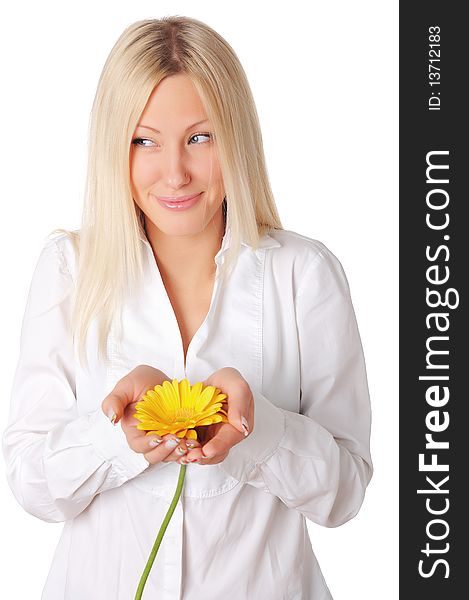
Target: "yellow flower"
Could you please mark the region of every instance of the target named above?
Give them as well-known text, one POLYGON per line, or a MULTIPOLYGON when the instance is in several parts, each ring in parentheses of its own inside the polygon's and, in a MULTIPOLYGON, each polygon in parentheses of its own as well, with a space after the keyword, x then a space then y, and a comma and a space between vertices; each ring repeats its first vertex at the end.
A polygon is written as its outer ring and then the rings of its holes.
POLYGON ((147 435, 155 434, 162 436, 169 434, 173 434, 180 438, 197 439, 197 433, 194 428, 215 423, 228 422, 227 413, 222 409, 223 401, 228 397, 213 386, 204 387, 201 381, 191 386, 187 379, 183 379, 178 383, 178 379, 173 379, 172 382, 166 381, 149 390, 142 396, 142 400, 136 404, 136 412, 133 416, 142 422, 137 425, 137 429, 147 431, 147 435))

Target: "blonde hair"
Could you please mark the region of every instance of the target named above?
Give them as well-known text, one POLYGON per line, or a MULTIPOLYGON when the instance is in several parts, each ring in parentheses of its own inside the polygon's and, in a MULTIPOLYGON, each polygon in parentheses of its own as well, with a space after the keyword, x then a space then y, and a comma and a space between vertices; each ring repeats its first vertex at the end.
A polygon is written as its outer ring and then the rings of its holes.
POLYGON ((231 244, 219 275, 231 272, 238 255, 242 239, 256 249, 261 235, 272 229, 282 229, 267 175, 259 122, 252 94, 244 71, 234 51, 219 34, 201 21, 183 16, 170 16, 164 18, 138 21, 126 28, 110 52, 100 77, 91 113, 89 131, 88 165, 81 232, 68 232, 79 250, 77 285, 72 322, 72 332, 81 363, 86 363, 86 337, 92 321, 96 318, 98 323, 98 350, 101 357, 107 358, 107 340, 114 317, 121 309, 125 296, 141 282, 143 270, 140 238, 143 232, 143 214, 132 198, 129 162, 129 153, 135 128, 153 90, 163 78, 183 72, 190 77, 200 97, 214 130, 218 157, 224 183, 226 203, 231 232, 231 244))

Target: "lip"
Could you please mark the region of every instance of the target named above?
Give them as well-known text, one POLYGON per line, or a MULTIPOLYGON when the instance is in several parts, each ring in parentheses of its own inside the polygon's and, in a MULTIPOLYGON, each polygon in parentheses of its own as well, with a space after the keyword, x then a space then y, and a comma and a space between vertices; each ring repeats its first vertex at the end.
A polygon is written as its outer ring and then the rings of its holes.
POLYGON ((168 209, 173 211, 186 210, 190 208, 197 203, 198 200, 202 193, 202 192, 197 194, 174 197, 170 197, 154 196, 161 206, 168 209))

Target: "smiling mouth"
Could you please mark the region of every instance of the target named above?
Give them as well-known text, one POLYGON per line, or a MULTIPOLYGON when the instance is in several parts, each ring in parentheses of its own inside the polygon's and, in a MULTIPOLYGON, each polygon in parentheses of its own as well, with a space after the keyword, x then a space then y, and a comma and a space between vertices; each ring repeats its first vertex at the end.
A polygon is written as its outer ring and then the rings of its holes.
POLYGON ((170 197, 156 196, 157 199, 167 203, 182 203, 195 198, 201 194, 199 193, 197 194, 188 195, 177 197, 170 197))
POLYGON ((153 196, 157 201, 160 205, 167 209, 175 211, 184 210, 192 208, 194 205, 198 203, 203 192, 195 194, 176 197, 164 197, 153 195, 153 196))

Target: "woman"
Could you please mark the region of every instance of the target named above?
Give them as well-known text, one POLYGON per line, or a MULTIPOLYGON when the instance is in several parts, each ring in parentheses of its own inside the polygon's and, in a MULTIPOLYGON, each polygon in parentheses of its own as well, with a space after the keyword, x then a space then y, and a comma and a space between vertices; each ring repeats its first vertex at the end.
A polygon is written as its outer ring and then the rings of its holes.
POLYGON ((188 465, 184 488, 145 587, 145 597, 188 600, 230 598, 331 599, 311 547, 305 518, 332 528, 352 518, 360 508, 372 470, 369 449, 370 410, 364 360, 347 282, 339 261, 322 243, 282 228, 268 182, 257 115, 245 75, 233 50, 214 30, 192 18, 170 17, 137 22, 124 31, 104 65, 92 111, 86 203, 80 232, 67 232, 47 242, 35 270, 23 324, 21 351, 14 382, 9 425, 4 434, 4 450, 12 492, 27 511, 46 521, 65 523, 43 593, 43 599, 132 599, 156 534, 173 496, 181 463, 188 465), (173 378, 214 385, 227 395, 229 422, 202 428, 200 441, 154 436, 136 429, 135 404, 147 389, 173 378))

